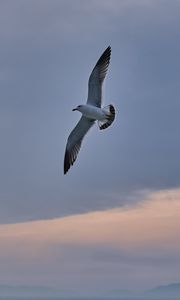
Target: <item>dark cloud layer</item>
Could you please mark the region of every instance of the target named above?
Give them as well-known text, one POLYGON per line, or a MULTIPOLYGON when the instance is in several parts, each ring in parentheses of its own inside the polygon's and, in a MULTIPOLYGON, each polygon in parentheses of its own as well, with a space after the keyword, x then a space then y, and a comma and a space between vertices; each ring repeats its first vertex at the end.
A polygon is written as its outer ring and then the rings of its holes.
POLYGON ((126 201, 130 203, 136 199, 135 192, 140 190, 170 188, 180 185, 179 153, 180 149, 179 132, 180 120, 179 116, 180 106, 179 96, 180 92, 179 81, 180 64, 179 59, 180 46, 179 31, 180 22, 179 13, 179 1, 98 1, 75 1, 25 1, 0 1, 0 39, 1 43, 0 68, 0 129, 1 139, 0 158, 1 162, 0 177, 0 218, 1 222, 12 222, 30 219, 45 218, 123 205, 126 201), (87 95, 87 82, 89 74, 100 54, 110 43, 112 47, 112 59, 105 87, 105 103, 113 102, 117 110, 117 118, 114 126, 102 133, 94 127, 84 143, 77 162, 67 176, 62 175, 63 156, 67 137, 80 115, 70 112, 74 105, 85 102, 87 95))

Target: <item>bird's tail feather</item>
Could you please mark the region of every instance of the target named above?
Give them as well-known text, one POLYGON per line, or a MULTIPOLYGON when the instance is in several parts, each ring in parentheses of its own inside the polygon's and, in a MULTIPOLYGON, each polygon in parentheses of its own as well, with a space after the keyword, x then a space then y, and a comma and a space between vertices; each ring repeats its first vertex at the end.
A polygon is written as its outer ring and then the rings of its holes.
POLYGON ((100 130, 108 128, 113 122, 115 118, 115 109, 113 105, 111 104, 107 106, 102 109, 106 112, 107 116, 104 120, 98 121, 99 128, 100 130))

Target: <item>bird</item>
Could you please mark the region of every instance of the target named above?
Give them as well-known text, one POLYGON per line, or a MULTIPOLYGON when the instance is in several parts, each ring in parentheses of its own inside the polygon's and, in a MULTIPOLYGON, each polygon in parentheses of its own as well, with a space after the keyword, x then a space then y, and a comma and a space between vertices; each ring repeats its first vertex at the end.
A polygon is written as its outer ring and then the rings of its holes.
POLYGON ((100 130, 108 128, 113 122, 115 118, 115 107, 111 104, 102 108, 102 90, 103 82, 105 78, 108 68, 110 62, 111 52, 111 48, 109 45, 100 57, 92 71, 89 78, 88 83, 88 95, 86 104, 79 105, 71 111, 79 111, 82 115, 79 121, 75 127, 70 134, 67 141, 64 158, 64 173, 65 175, 76 160, 78 154, 81 147, 82 141, 84 137, 89 130, 95 123, 97 120, 100 130))

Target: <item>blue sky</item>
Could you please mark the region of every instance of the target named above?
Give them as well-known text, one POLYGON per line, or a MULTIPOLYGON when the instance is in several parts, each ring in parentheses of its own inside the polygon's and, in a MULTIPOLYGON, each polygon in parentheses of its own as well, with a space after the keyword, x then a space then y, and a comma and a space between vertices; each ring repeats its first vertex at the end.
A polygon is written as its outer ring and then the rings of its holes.
MULTIPOLYGON (((172 195, 179 193, 180 179, 180 170, 179 161, 180 145, 179 134, 180 120, 179 116, 180 106, 179 96, 180 92, 180 63, 179 59, 180 47, 180 1, 140 0, 128 1, 54 1, 34 1, 0 1, 0 39, 1 43, 0 56, 0 129, 1 139, 0 158, 1 162, 0 177, 1 186, 0 193, 0 224, 7 224, 50 219, 110 210, 115 208, 133 207, 146 200, 149 195, 161 192, 172 191, 172 195), (67 175, 63 176, 63 163, 65 146, 68 135, 79 119, 80 114, 71 110, 77 105, 86 102, 88 77, 97 60, 108 45, 112 46, 112 56, 104 88, 104 105, 113 103, 117 111, 116 119, 112 126, 102 133, 95 125, 83 142, 77 161, 67 175)), ((167 281, 180 280, 180 273, 174 275, 173 271, 167 281)), ((149 281, 152 286, 153 271, 149 281)), ((159 274, 159 283, 163 281, 159 274)))

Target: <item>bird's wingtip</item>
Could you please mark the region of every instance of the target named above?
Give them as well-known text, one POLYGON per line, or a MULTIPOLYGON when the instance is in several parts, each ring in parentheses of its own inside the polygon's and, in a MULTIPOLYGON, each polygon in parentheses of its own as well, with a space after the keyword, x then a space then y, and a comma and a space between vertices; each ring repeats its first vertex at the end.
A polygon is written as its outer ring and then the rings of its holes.
POLYGON ((107 50, 111 51, 112 50, 110 44, 107 48, 107 50))
POLYGON ((64 160, 64 176, 68 171, 70 167, 69 158, 69 156, 67 151, 66 149, 64 160))

